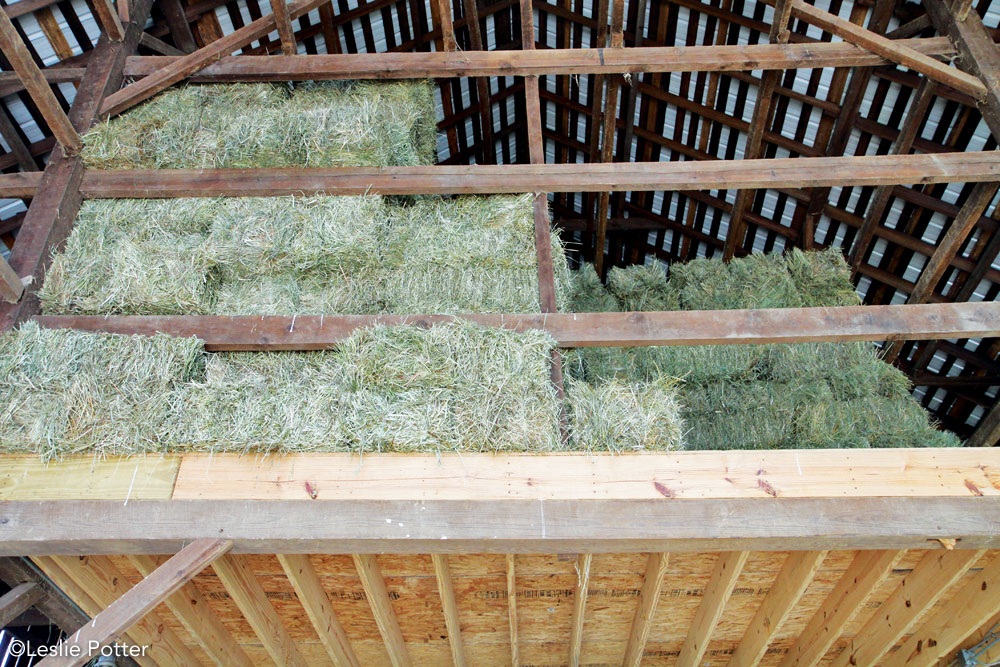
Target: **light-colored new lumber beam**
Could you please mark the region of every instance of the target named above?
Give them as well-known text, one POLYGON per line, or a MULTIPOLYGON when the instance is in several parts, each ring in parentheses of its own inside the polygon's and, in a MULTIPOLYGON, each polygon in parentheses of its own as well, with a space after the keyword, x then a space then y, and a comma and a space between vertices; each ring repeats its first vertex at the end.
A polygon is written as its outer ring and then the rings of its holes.
POLYGON ((390 659, 394 667, 410 667, 413 663, 408 651, 379 566, 376 557, 371 554, 354 554, 353 559, 370 607, 390 659))
POLYGON ((21 297, 24 291, 24 286, 20 278, 1 255, 0 258, 0 298, 11 303, 16 303, 21 297))
MULTIPOLYGON (((907 299, 907 304, 923 304, 930 300, 935 289, 961 249, 1000 187, 999 182, 977 183, 943 237, 939 240, 933 253, 923 268, 916 284, 907 299)), ((890 364, 897 357, 903 346, 903 342, 895 341, 889 344, 882 356, 890 364)))
POLYGON ((931 608, 937 601, 986 552, 979 550, 933 550, 926 553, 911 572, 907 574, 896 588, 851 640, 847 647, 832 663, 832 667, 848 667, 856 665, 876 665, 889 650, 907 633, 923 612, 931 608))
POLYGON ((76 155, 83 146, 82 140, 39 69, 6 12, 0 11, 0 49, 15 71, 57 140, 62 146, 67 155, 76 155))
POLYGON ((333 611, 331 603, 308 555, 298 554, 278 554, 277 557, 294 589, 299 600, 306 612, 326 651, 337 667, 361 667, 346 634, 333 611))
POLYGON ((793 14, 803 20, 860 47, 868 50, 896 63, 918 72, 954 89, 970 95, 977 99, 985 98, 988 89, 978 78, 918 52, 830 13, 808 4, 803 0, 791 0, 793 14))
POLYGON ((463 319, 482 325, 519 331, 544 330, 563 348, 617 346, 752 344, 969 338, 1000 335, 1000 302, 909 305, 824 307, 816 308, 709 311, 676 311, 629 313, 473 314, 451 315, 384 315, 300 316, 294 317, 276 316, 38 316, 35 321, 47 328, 70 328, 96 332, 150 335, 163 333, 177 337, 199 336, 211 351, 290 350, 331 349, 361 327, 410 325, 423 326, 463 319))
POLYGON ((46 597, 46 592, 41 586, 32 582, 25 582, 15 586, 0 598, 0 628, 4 628, 24 612, 46 597))
POLYGON ((850 566, 813 616, 781 663, 779 667, 802 667, 815 665, 841 635, 844 628, 858 612, 873 592, 887 577, 903 552, 893 550, 859 551, 850 566))
POLYGON ((125 593, 76 632, 64 639, 57 654, 47 657, 38 664, 42 667, 77 667, 86 663, 102 648, 110 644, 142 618, 177 591, 200 571, 232 548, 232 541, 203 539, 196 540, 173 556, 125 593))
POLYGON ((454 667, 465 667, 466 663, 457 604, 447 554, 432 554, 431 556, 448 633, 448 639, 454 667))
MULTIPOLYGON (((928 78, 923 78, 913 96, 899 133, 890 150, 890 154, 899 155, 909 153, 933 99, 936 88, 934 81, 928 78)), ((856 235, 849 254, 848 263, 855 268, 862 262, 891 199, 894 186, 879 186, 872 197, 862 225, 856 235)))
POLYGON ((569 667, 579 667, 581 659, 581 651, 587 599, 588 595, 591 566, 593 555, 589 553, 579 555, 575 565, 577 580, 574 591, 574 603, 571 620, 571 630, 569 650, 569 667))
MULTIPOLYGON (((251 661, 223 624, 216 614, 211 612, 208 601, 192 581, 188 581, 174 594, 166 598, 165 603, 174 615, 199 643, 213 661, 220 667, 254 667, 251 661)), ((142 576, 149 576, 162 564, 164 560, 147 555, 131 555, 128 559, 142 576)))
MULTIPOLYGON (((845 42, 817 42, 813 43, 665 47, 639 47, 610 50, 593 48, 569 49, 352 54, 282 55, 258 56, 243 55, 222 57, 189 75, 192 81, 207 82, 322 79, 390 79, 595 74, 658 72, 724 72, 839 67, 878 67, 892 61, 845 42)), ((139 56, 128 59, 125 75, 135 78, 150 77, 182 60, 178 57, 139 56)), ((956 51, 946 37, 900 40, 896 43, 928 56, 952 57, 956 51)), ((47 69, 45 75, 58 76, 59 70, 47 69)))
MULTIPOLYGON (((211 63, 254 41, 264 37, 275 27, 277 18, 273 13, 256 20, 190 54, 178 58, 155 73, 125 87, 107 97, 100 108, 100 113, 105 116, 119 113, 145 100, 211 63)), ((295 19, 314 9, 327 0, 299 0, 286 8, 289 19, 295 19)))
POLYGON ((643 582, 639 595, 636 609, 631 626, 624 658, 622 663, 623 667, 638 667, 641 663, 644 649, 647 642, 660 593, 661 586, 669 564, 669 553, 649 553, 647 560, 643 582))
POLYGON ((226 555, 214 562, 212 566, 219 579, 270 656, 276 664, 285 667, 308 667, 308 663, 285 628, 248 563, 241 555, 226 555))
POLYGON ((827 551, 796 551, 790 553, 774 581, 770 590, 756 611, 729 662, 730 667, 739 667, 758 664, 765 654, 770 643, 810 584, 827 554, 827 551))
POLYGON ((745 563, 749 555, 749 551, 720 552, 706 586, 704 595, 690 627, 688 634, 682 647, 676 663, 677 667, 694 667, 700 664, 712 635, 723 613, 745 563))
POLYGON ((519 667, 520 663, 516 598, 516 566, 514 554, 506 554, 506 583, 508 618, 510 642, 510 651, 512 667, 519 667))
POLYGON ((974 573, 968 582, 960 586, 919 628, 903 642, 899 649, 887 655, 881 663, 882 667, 930 667, 937 664, 939 659, 948 655, 961 644, 963 640, 1000 611, 1000 557, 996 557, 979 572, 974 573))
POLYGON ((270 2, 281 44, 281 50, 284 55, 295 55, 297 51, 295 35, 289 14, 286 0, 270 0, 270 2))
MULTIPOLYGON (((64 589, 84 610, 94 618, 121 598, 130 590, 125 575, 105 556, 53 556, 48 560, 63 572, 73 583, 77 593, 82 592, 85 596, 81 601, 74 593, 74 589, 64 589)), ((165 625, 157 612, 153 611, 139 618, 125 633, 134 645, 149 647, 144 656, 132 656, 141 664, 175 665, 181 667, 200 664, 197 658, 178 636, 165 625)), ((62 583, 40 562, 36 559, 42 569, 62 588, 62 583)))
MULTIPOLYGON (((94 0, 91 4, 95 12, 99 25, 110 40, 116 42, 124 41, 125 33, 119 14, 111 0, 94 0)), ((129 0, 119 0, 120 5, 127 6, 129 0)))

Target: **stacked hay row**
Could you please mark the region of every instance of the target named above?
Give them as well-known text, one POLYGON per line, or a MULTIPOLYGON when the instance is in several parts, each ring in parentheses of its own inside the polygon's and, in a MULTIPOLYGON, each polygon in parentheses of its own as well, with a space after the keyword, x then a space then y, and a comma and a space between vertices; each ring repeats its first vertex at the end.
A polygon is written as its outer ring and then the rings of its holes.
MULTIPOLYGON (((615 348, 585 350, 573 356, 570 372, 600 386, 602 382, 662 383, 664 378, 681 378, 680 398, 686 428, 685 445, 688 449, 958 446, 955 435, 933 428, 921 406, 910 395, 906 375, 879 360, 875 346, 862 342, 783 345, 615 348)), ((601 310, 700 310, 745 308, 856 305, 859 301, 851 285, 849 269, 837 250, 809 254, 796 250, 788 255, 752 255, 726 264, 712 259, 672 265, 669 282, 662 270, 650 267, 613 268, 605 291, 590 266, 577 273, 574 307, 601 310)))

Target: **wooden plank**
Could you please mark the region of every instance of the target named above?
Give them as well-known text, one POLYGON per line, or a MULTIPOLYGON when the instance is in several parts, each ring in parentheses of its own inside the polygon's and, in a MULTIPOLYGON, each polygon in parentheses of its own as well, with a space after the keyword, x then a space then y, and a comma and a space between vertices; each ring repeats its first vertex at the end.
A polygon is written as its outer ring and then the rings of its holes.
POLYGON ((283 568, 325 649, 330 658, 337 667, 361 667, 348 638, 332 609, 331 603, 314 568, 309 556, 298 554, 278 554, 277 558, 283 568))
POLYGON ((517 331, 540 330, 548 332, 560 347, 742 344, 968 338, 1000 335, 1000 302, 944 303, 913 305, 711 311, 674 311, 631 313, 471 314, 456 315, 304 316, 40 316, 35 319, 44 327, 145 335, 164 333, 178 337, 199 336, 212 351, 255 350, 309 350, 333 348, 356 330, 377 325, 426 327, 459 319, 517 331))
POLYGON ((18 75, 32 99, 48 125, 50 130, 69 156, 79 152, 83 145, 82 140, 43 76, 6 12, 0 12, 0 49, 18 75))
POLYGON ((197 539, 173 556, 116 600, 77 632, 63 640, 58 649, 58 654, 47 657, 38 664, 42 667, 77 667, 86 663, 96 654, 178 590, 199 572, 232 548, 232 542, 227 540, 197 539))
POLYGON ((281 43, 281 50, 284 55, 296 55, 297 49, 295 34, 291 21, 286 0, 272 0, 270 2, 274 19, 281 43))
POLYGON ((0 298, 11 303, 16 303, 20 298, 24 291, 24 286, 20 278, 1 255, 0 258, 0 298))
MULTIPOLYGON (((178 58, 155 73, 125 87, 107 97, 101 106, 100 113, 104 116, 117 114, 145 100, 211 63, 254 41, 265 37, 275 26, 276 16, 271 14, 258 19, 190 54, 178 58)), ((287 8, 289 18, 295 19, 317 7, 327 0, 299 0, 287 8)))
POLYGON ((31 151, 22 139, 20 134, 11 119, 6 109, 0 109, 0 132, 10 149, 10 153, 14 158, 23 171, 36 171, 40 169, 39 165, 31 151))
POLYGON ((223 585, 263 645, 267 652, 277 665, 303 667, 307 667, 308 663, 304 658, 285 628, 247 561, 242 556, 226 555, 214 562, 212 566, 223 585))
POLYGON ((949 655, 963 640, 1000 611, 1000 596, 996 593, 1000 585, 1000 557, 993 560, 967 583, 963 585, 911 635, 901 645, 899 649, 886 656, 881 664, 885 667, 928 667, 938 664, 938 659, 949 655))
POLYGON ((375 556, 371 554, 354 554, 353 560, 364 589, 368 602, 389 656, 394 667, 407 667, 413 664, 408 651, 380 569, 375 556))
POLYGON ((578 556, 575 567, 576 571, 576 583, 574 591, 574 603, 571 624, 571 631, 569 651, 569 667, 579 667, 581 660, 581 652, 591 569, 593 554, 585 553, 578 556))
POLYGON ((878 665, 883 656, 909 631, 922 613, 932 608, 939 598, 956 582, 984 555, 984 551, 969 550, 965 551, 945 550, 941 551, 928 551, 913 570, 907 574, 896 588, 851 640, 846 649, 832 662, 832 667, 847 667, 851 665, 878 665))
MULTIPOLYGON (((111 0, 93 0, 91 4, 94 10, 98 22, 108 39, 115 42, 120 42, 124 40, 125 34, 121 19, 118 12, 113 4, 111 0)), ((122 5, 127 4, 127 0, 118 0, 122 5)))
POLYGON ((11 501, 0 505, 0 555, 107 553, 123 554, 168 552, 193 539, 216 536, 232 539, 239 553, 548 553, 752 550, 907 549, 939 546, 938 539, 955 540, 960 548, 995 548, 1000 530, 1000 497, 973 495, 967 497, 770 498, 622 500, 463 500, 403 501, 359 500, 257 501, 253 500, 115 501, 11 501))
POLYGON ((170 499, 180 462, 180 458, 151 455, 143 457, 98 459, 92 456, 68 457, 60 461, 44 462, 36 455, 4 455, 0 460, 0 501, 14 500, 131 499, 170 499))
POLYGON ((47 593, 42 587, 33 582, 25 582, 15 586, 0 598, 0 628, 5 628, 19 616, 46 597, 47 593))
MULTIPOLYGON (((95 618, 130 590, 125 577, 106 556, 65 556, 55 555, 50 560, 70 578, 78 589, 85 594, 86 600, 78 599, 73 590, 64 589, 88 614, 95 618)), ((194 654, 172 630, 164 625, 158 613, 154 611, 139 618, 125 633, 136 646, 149 646, 145 656, 131 656, 139 662, 182 667, 200 664, 194 654)), ((77 631, 82 633, 89 623, 77 631)))
POLYGON ((717 559, 702 599, 676 662, 679 667, 694 667, 700 664, 704 656, 711 638, 719 622, 749 554, 747 551, 721 552, 717 559))
POLYGON ((510 649, 511 663, 512 667, 520 667, 520 659, 518 633, 517 606, 516 605, 516 579, 515 554, 506 554, 506 584, 508 619, 508 623, 510 640, 510 649))
POLYGON ((23 583, 30 583, 42 589, 43 595, 35 604, 36 609, 45 616, 49 622, 68 634, 72 633, 90 619, 63 591, 57 588, 37 570, 29 566, 25 560, 7 557, 0 559, 0 578, 12 589, 23 583))
POLYGON ((918 52, 876 33, 867 30, 835 15, 808 4, 802 0, 790 0, 792 4, 792 11, 795 16, 809 23, 840 37, 847 41, 922 74, 954 89, 970 95, 977 99, 981 99, 987 95, 987 88, 978 78, 918 52))
POLYGON ((647 642, 660 593, 660 589, 669 564, 669 553, 650 553, 648 557, 644 577, 630 631, 624 658, 622 662, 623 667, 638 667, 641 662, 644 649, 647 642))
MULTIPOLYGON (((605 78, 603 82, 606 87, 604 98, 604 107, 601 119, 602 134, 600 159, 602 163, 611 163, 617 130, 619 95, 619 76, 613 75, 605 78)), ((610 191, 604 190, 600 192, 597 206, 596 225, 596 236, 594 256, 594 266, 597 274, 603 278, 605 271, 604 265, 607 223, 609 213, 610 191)), ((620 50, 623 44, 624 0, 612 0, 611 51, 620 50)), ((596 126, 591 130, 596 132, 596 126)))
POLYGON ((797 551, 789 554, 766 597, 756 611, 729 662, 730 667, 758 664, 765 654, 770 643, 802 596, 812 581, 827 555, 827 551, 797 551))
MULTIPOLYGON (((490 164, 495 163, 495 144, 493 138, 493 128, 492 105, 489 78, 477 77, 475 81, 480 120, 481 140, 478 153, 481 164, 490 164)), ((485 52, 481 34, 480 18, 477 0, 462 0, 469 33, 469 44, 471 52, 485 52)))
POLYGON ((174 43, 183 53, 190 53, 196 50, 197 46, 181 0, 160 0, 160 6, 174 43))
MULTIPOLYGON (((217 616, 211 612, 209 601, 199 590, 192 581, 188 581, 178 591, 166 599, 165 603, 174 615, 199 643, 213 661, 220 667, 253 667, 253 664, 217 616)), ((163 559, 145 555, 132 555, 129 560, 142 576, 149 576, 163 563, 163 559)))
POLYGON ((140 45, 155 51, 158 53, 171 56, 176 55, 184 55, 184 52, 168 44, 144 31, 140 37, 140 45))
POLYGON ((447 554, 432 554, 431 557, 443 609, 453 664, 457 667, 464 667, 466 663, 457 604, 447 554))
POLYGON ((816 664, 841 635, 844 628, 889 574, 903 552, 892 550, 880 550, 867 552, 859 552, 850 566, 813 616, 781 663, 781 667, 795 667, 816 664))
MULTIPOLYGON (((223 56, 192 75, 191 80, 208 82, 346 79, 380 79, 512 76, 715 71, 725 72, 813 68, 879 66, 892 63, 887 59, 845 42, 819 42, 815 43, 665 47, 640 47, 611 50, 593 48, 565 49, 356 54, 328 54, 285 56, 223 56)), ((129 58, 125 72, 128 77, 151 77, 166 67, 176 66, 179 58, 143 56, 129 58)), ((956 52, 947 38, 900 39, 897 43, 927 56, 952 57, 956 52)))
POLYGON ((437 7, 438 15, 442 37, 442 47, 444 51, 454 52, 457 48, 457 45, 454 32, 453 17, 453 12, 451 0, 434 0, 437 7))

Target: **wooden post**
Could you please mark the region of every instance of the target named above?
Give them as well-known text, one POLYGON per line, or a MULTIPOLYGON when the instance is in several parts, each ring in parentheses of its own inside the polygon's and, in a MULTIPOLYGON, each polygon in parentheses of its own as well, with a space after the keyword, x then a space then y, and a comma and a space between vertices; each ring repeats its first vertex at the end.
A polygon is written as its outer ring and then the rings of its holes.
POLYGON ((297 49, 295 35, 285 0, 271 0, 271 5, 280 39, 281 43, 281 50, 284 55, 293 55, 297 53, 297 49))
MULTIPOLYGON (((613 150, 617 129, 617 120, 619 76, 614 75, 607 78, 603 120, 603 135, 601 147, 601 163, 610 163, 613 158, 613 150)), ((596 224, 596 234, 594 264, 597 274, 603 279, 605 275, 605 246, 610 197, 610 191, 602 191, 599 196, 596 224)), ((623 45, 624 13, 624 0, 612 0, 611 49, 621 49, 623 45)))
MULTIPOLYGON (((118 12, 110 0, 93 0, 92 5, 99 23, 110 41, 121 42, 124 38, 125 34, 121 19, 118 12)), ((120 4, 124 5, 128 5, 128 0, 119 0, 120 4)))
POLYGON ((0 298, 11 303, 16 303, 21 297, 24 291, 24 285, 19 277, 4 258, 0 255, 0 298))

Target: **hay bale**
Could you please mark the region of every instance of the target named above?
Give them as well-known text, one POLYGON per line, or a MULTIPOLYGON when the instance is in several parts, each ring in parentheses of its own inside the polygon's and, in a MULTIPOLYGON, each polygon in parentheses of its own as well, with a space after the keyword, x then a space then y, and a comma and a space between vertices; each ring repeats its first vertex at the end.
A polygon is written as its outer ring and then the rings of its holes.
POLYGON ((572 312, 618 312, 620 308, 618 301, 603 285, 592 264, 584 264, 578 270, 572 271, 570 281, 569 307, 572 312))
POLYGON ((361 83, 343 82, 300 85, 290 92, 288 86, 277 84, 193 84, 170 89, 145 104, 97 126, 84 136, 83 160, 88 168, 117 169, 381 166, 432 164, 436 130, 431 83, 424 80, 388 83, 361 83))
POLYGON ((377 314, 386 312, 386 302, 380 298, 380 278, 369 269, 340 275, 322 274, 311 276, 300 276, 288 274, 243 278, 235 278, 223 281, 218 285, 211 312, 220 315, 317 315, 340 314, 377 314))
POLYGON ((678 450, 682 448, 683 424, 674 381, 661 378, 652 382, 628 382, 612 380, 595 385, 572 379, 567 382, 566 395, 571 447, 578 450, 645 451, 678 450))
POLYGON ((785 255, 785 261, 804 307, 861 305, 861 300, 855 289, 851 280, 851 270, 839 248, 832 247, 823 251, 805 252, 795 247, 785 255))
POLYGON ((732 261, 727 264, 714 259, 698 259, 682 264, 671 265, 671 282, 678 290, 683 308, 690 310, 708 310, 750 308, 775 308, 800 306, 802 302, 794 282, 781 256, 756 253, 732 261))
POLYGON ((811 403, 802 406, 797 410, 794 421, 794 446, 811 448, 852 447, 898 448, 905 447, 961 446, 959 439, 953 434, 936 429, 928 420, 927 412, 911 397, 892 399, 876 396, 868 396, 854 399, 811 403))
POLYGON ((9 452, 35 452, 45 459, 86 451, 101 455, 125 455, 162 449, 169 433, 172 404, 178 386, 201 372, 203 345, 196 338, 182 339, 162 335, 143 337, 44 329, 31 322, 0 336, 0 393, 5 397, 0 412, 0 449, 9 452))
POLYGON ((168 200, 87 200, 83 205, 77 221, 63 251, 55 254, 38 296, 46 313, 95 315, 122 314, 151 315, 208 313, 211 309, 211 291, 216 280, 212 262, 203 251, 206 230, 214 208, 213 200, 172 199, 168 200))
POLYGON ((608 282, 608 290, 617 300, 622 311, 668 311, 680 309, 680 299, 675 289, 668 283, 665 270, 658 266, 636 265, 627 268, 615 267, 609 271, 608 282))

